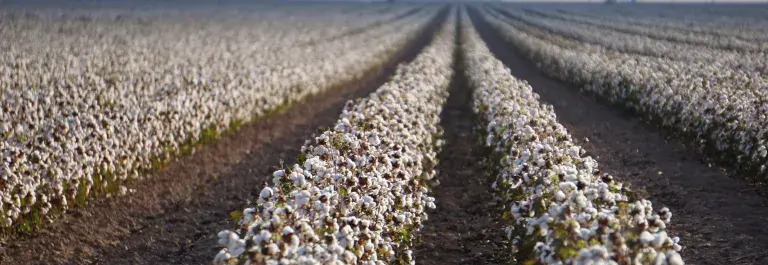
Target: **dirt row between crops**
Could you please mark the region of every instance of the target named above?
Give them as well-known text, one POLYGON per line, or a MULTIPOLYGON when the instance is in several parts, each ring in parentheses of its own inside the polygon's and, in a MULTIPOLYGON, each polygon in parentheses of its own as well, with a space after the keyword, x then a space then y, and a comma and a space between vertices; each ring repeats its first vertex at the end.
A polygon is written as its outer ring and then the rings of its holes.
POLYGON ((381 68, 370 71, 361 80, 331 89, 297 104, 282 112, 247 125, 238 131, 200 149, 193 155, 177 160, 150 178, 132 186, 136 193, 117 198, 96 200, 84 209, 73 210, 71 214, 58 220, 33 237, 11 240, 0 245, 8 246, 0 250, 0 264, 209 264, 219 249, 216 236, 218 231, 232 228, 235 222, 227 220, 230 212, 242 209, 247 201, 260 191, 270 174, 283 160, 287 164, 294 163, 300 147, 318 131, 333 125, 346 101, 367 95, 383 84, 394 71, 397 64, 411 61, 431 40, 439 26, 445 21, 448 9, 444 9, 419 36, 419 39, 409 44, 381 68))
POLYGON ((545 102, 553 105, 559 120, 588 152, 599 161, 602 170, 635 187, 646 190, 658 210, 662 206, 668 206, 674 214, 670 229, 672 235, 679 236, 684 247, 682 254, 687 264, 768 264, 768 211, 765 198, 761 196, 741 177, 728 175, 723 169, 708 164, 703 156, 676 139, 669 139, 656 128, 615 106, 610 106, 580 92, 578 88, 548 78, 536 68, 535 64, 525 59, 514 49, 514 45, 506 42, 472 8, 471 17, 492 52, 510 68, 513 75, 528 81, 545 102))
MULTIPOLYGON (((472 91, 463 72, 463 57, 459 50, 460 35, 456 39, 457 43, 456 60, 454 68, 455 72, 449 88, 449 97, 441 113, 441 126, 444 131, 444 145, 438 156, 439 161, 437 178, 440 182, 440 186, 434 187, 432 195, 436 200, 436 209, 428 212, 428 218, 421 233, 422 244, 415 251, 417 264, 436 265, 461 264, 506 264, 498 253, 504 248, 503 231, 497 213, 493 192, 490 187, 492 181, 483 164, 483 160, 489 152, 475 135, 473 129, 478 123, 471 106, 472 102, 472 91)), ((456 34, 461 34, 458 22, 456 34)))

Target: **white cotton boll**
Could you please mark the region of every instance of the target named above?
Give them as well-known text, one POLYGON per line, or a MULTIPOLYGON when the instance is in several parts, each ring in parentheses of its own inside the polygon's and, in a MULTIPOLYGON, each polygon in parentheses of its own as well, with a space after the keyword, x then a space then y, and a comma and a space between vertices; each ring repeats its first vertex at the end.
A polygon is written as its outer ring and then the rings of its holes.
POLYGON ((602 201, 609 202, 614 202, 616 198, 615 194, 612 193, 608 190, 604 190, 600 192, 600 198, 602 201))
POLYGON ((680 251, 682 250, 682 246, 676 243, 672 245, 672 247, 674 251, 680 251))
POLYGON ((575 197, 575 201, 577 205, 581 208, 583 208, 587 207, 589 201, 588 200, 582 193, 577 193, 579 194, 575 197))
POLYGON ((243 212, 243 218, 242 223, 244 224, 248 224, 254 221, 254 214, 256 213, 256 209, 254 208, 246 208, 243 212))
POLYGON ((685 264, 681 257, 679 253, 675 252, 671 252, 670 254, 668 251, 667 256, 667 261, 669 265, 683 265, 685 264))
POLYGON ((653 262, 653 265, 667 265, 667 260, 666 255, 662 252, 658 252, 653 262))
POLYGON ((355 255, 350 251, 345 251, 343 254, 344 261, 348 264, 356 264, 357 262, 357 256, 355 255))
POLYGON ((348 127, 348 125, 343 123, 337 123, 334 128, 334 131, 341 132, 346 131, 348 127))
POLYGON ((558 190, 555 195, 555 198, 557 202, 561 202, 565 200, 566 199, 566 195, 565 194, 562 190, 558 190))
POLYGON ((232 257, 226 249, 221 249, 215 257, 213 261, 213 264, 216 265, 223 265, 227 264, 227 261, 232 257))
POLYGON ((526 235, 533 235, 533 234, 535 230, 535 226, 531 225, 529 225, 525 228, 527 229, 526 231, 526 235))
POLYGON ((273 256, 273 257, 280 253, 280 249, 278 245, 274 243, 270 243, 267 247, 267 253, 269 256, 273 256))
POLYGON ((657 248, 659 248, 667 241, 668 237, 666 232, 664 231, 662 231, 657 234, 656 234, 655 238, 652 243, 653 246, 657 248))
POLYGON ((268 230, 261 230, 257 236, 254 239, 257 244, 259 244, 262 242, 267 242, 271 239, 272 235, 268 230))
POLYGON ((565 182, 561 182, 559 185, 560 190, 564 191, 565 192, 569 192, 572 190, 576 190, 577 188, 577 187, 573 182, 567 181, 565 182))
POLYGON ((401 223, 405 222, 406 216, 402 214, 400 214, 396 216, 395 219, 398 222, 396 223, 401 223))
POLYGON ((218 233, 218 239, 219 237, 218 243, 221 245, 227 245, 230 237, 230 235, 232 232, 228 230, 224 230, 218 233))
POLYGON ((345 179, 344 175, 339 173, 336 173, 332 175, 332 178, 334 183, 338 183, 345 179))
POLYGON ((639 240, 642 244, 647 245, 651 243, 655 238, 654 236, 647 231, 643 231, 639 236, 639 240))
POLYGON ((582 228, 579 230, 579 234, 582 239, 589 239, 593 233, 592 232, 590 229, 582 228))
POLYGON ((497 124, 495 120, 494 122, 493 120, 489 122, 486 128, 486 131, 490 132, 494 130, 493 129, 496 125, 497 124))
POLYGON ((381 142, 379 136, 376 134, 371 134, 368 139, 369 143, 372 145, 379 145, 381 142))
POLYGON ((313 206, 314 210, 318 212, 323 214, 327 214, 329 209, 323 203, 319 201, 315 201, 313 206))
POLYGON ((305 176, 302 174, 292 174, 292 180, 295 186, 300 187, 304 187, 307 183, 305 176))
POLYGON ((376 206, 377 205, 374 199, 371 197, 367 195, 366 194, 363 198, 363 202, 365 207, 368 208, 372 208, 376 206))
POLYGON ((295 230, 291 227, 287 226, 283 228, 282 233, 284 236, 287 235, 291 235, 295 233, 295 230))
POLYGON ((668 207, 663 207, 660 211, 660 216, 663 220, 666 224, 667 223, 671 222, 672 214, 668 207))
POLYGON ((573 146, 572 147, 568 149, 568 156, 573 157, 579 157, 580 152, 579 151, 579 147, 573 146))
POLYGON ((244 249, 245 243, 245 241, 244 240, 240 240, 242 241, 242 246, 239 246, 233 249, 231 249, 231 256, 233 257, 237 257, 241 255, 241 254, 245 252, 245 247, 244 249))
POLYGON ((274 193, 271 187, 265 187, 260 193, 260 198, 265 200, 271 197, 274 193))
POLYGON ((346 225, 341 229, 341 233, 346 236, 352 235, 354 232, 354 230, 348 225, 346 225))
POLYGON ((316 167, 318 168, 322 168, 324 163, 324 162, 319 159, 319 157, 314 157, 307 159, 304 163, 304 167, 307 171, 311 171, 316 169, 316 167))
POLYGON ((241 239, 240 239, 238 235, 234 233, 229 233, 229 238, 227 244, 227 248, 228 248, 233 252, 232 254, 234 255, 234 251, 245 246, 245 241, 241 239))
POLYGON ((409 208, 415 203, 412 202, 414 202, 412 197, 410 196, 408 196, 403 199, 404 203, 405 208, 406 207, 410 207, 409 208))

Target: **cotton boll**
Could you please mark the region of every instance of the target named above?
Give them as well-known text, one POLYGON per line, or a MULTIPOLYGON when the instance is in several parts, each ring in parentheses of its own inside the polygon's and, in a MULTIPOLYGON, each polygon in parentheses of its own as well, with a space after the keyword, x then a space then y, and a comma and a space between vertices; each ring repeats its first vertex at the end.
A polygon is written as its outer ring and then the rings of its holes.
POLYGON ((668 252, 666 256, 667 256, 667 263, 670 265, 683 265, 685 264, 682 259, 680 255, 676 252, 668 252))
POLYGON ((232 258, 232 257, 226 249, 221 249, 215 257, 213 261, 213 264, 216 265, 222 265, 227 264, 228 260, 232 258))
POLYGON ((558 190, 555 195, 555 197, 556 201, 561 202, 565 200, 566 199, 566 195, 561 191, 563 190, 558 190))
POLYGON ((402 214, 398 214, 400 215, 395 216, 395 219, 397 223, 404 223, 406 219, 406 216, 402 214))
POLYGON ((237 248, 231 249, 231 257, 237 257, 244 253, 245 251, 245 247, 244 249, 245 244, 245 240, 241 240, 242 244, 238 244, 237 248))
POLYGON ((260 193, 260 199, 267 199, 273 196, 274 192, 273 191, 270 187, 265 187, 260 193))
POLYGON ((254 221, 255 220, 254 215, 255 214, 257 213, 255 208, 245 208, 247 209, 243 210, 243 215, 242 224, 248 224, 254 221))
POLYGON ((348 264, 356 264, 357 262, 357 258, 353 253, 349 251, 345 251, 343 254, 344 261, 348 264))
POLYGON ((307 183, 305 176, 302 174, 293 174, 292 176, 292 180, 295 186, 300 187, 304 187, 308 184, 307 183))
POLYGON ((639 238, 638 238, 641 243, 647 245, 651 243, 655 238, 655 237, 648 232, 647 231, 643 231, 639 236, 639 238))
POLYGON ((575 198, 574 200, 576 203, 580 208, 586 208, 589 202, 587 198, 581 193, 578 193, 575 198))
POLYGON ((232 232, 228 230, 224 230, 218 233, 218 239, 219 237, 218 243, 221 245, 227 245, 230 239, 230 235, 232 232))
POLYGON ((670 223, 671 221, 672 214, 670 210, 666 207, 665 207, 661 209, 659 213, 661 217, 664 221, 666 223, 670 223))
POLYGON ((276 257, 280 252, 280 250, 277 244, 273 243, 271 243, 267 245, 267 255, 274 257, 276 257))
POLYGON ((653 265, 667 265, 667 259, 666 255, 662 252, 658 252, 653 262, 653 265))
POLYGON ((563 182, 559 184, 560 191, 569 192, 578 188, 577 187, 573 182, 563 182))
POLYGON ((664 231, 662 231, 657 234, 656 234, 654 239, 652 243, 650 244, 656 248, 661 248, 668 238, 667 233, 664 231))

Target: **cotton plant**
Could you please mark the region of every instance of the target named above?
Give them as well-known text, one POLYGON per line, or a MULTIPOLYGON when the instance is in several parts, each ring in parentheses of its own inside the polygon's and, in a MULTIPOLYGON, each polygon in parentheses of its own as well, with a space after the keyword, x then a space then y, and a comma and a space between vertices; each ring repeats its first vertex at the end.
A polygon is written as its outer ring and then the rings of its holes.
POLYGON ((250 207, 243 210, 243 216, 235 229, 222 231, 218 235, 222 249, 213 259, 214 264, 242 263, 255 264, 415 264, 413 249, 415 236, 428 218, 425 208, 435 208, 434 198, 428 195, 429 185, 435 181, 438 145, 438 139, 441 134, 439 114, 447 96, 447 90, 452 74, 455 28, 455 11, 451 15, 436 34, 432 42, 410 63, 399 66, 392 79, 366 98, 347 102, 335 125, 301 147, 299 163, 273 172, 270 184, 262 188, 250 207))
MULTIPOLYGON (((745 52, 766 51, 768 46, 761 44, 759 40, 749 37, 749 35, 760 35, 750 30, 748 34, 740 34, 729 31, 722 32, 717 30, 712 31, 700 30, 693 30, 688 26, 682 27, 676 26, 676 19, 656 19, 649 23, 637 23, 638 14, 630 14, 629 16, 611 17, 607 10, 602 10, 603 13, 598 12, 596 17, 588 16, 574 12, 563 13, 547 8, 532 8, 525 10, 541 17, 551 18, 561 21, 581 24, 646 37, 653 39, 697 45, 715 48, 745 52)), ((738 20, 738 17, 731 16, 730 19, 738 20)), ((635 9, 625 10, 632 13, 635 9)), ((708 15, 709 20, 714 16, 708 15)), ((737 30, 742 28, 736 26, 737 30)), ((661 11, 656 8, 656 12, 661 11)), ((695 14, 696 12, 687 11, 695 14)))
POLYGON ((539 63, 538 67, 548 75, 580 86, 583 90, 600 96, 616 104, 636 112, 642 116, 693 140, 706 153, 760 181, 768 179, 766 149, 766 136, 768 120, 768 108, 764 107, 768 99, 768 81, 761 73, 730 68, 726 65, 718 63, 694 63, 606 50, 600 46, 569 40, 553 34, 518 29, 519 25, 513 21, 506 20, 496 14, 485 13, 483 18, 507 40, 539 63))
POLYGON ((354 11, 342 7, 319 10, 301 7, 277 6, 253 12, 215 11, 200 12, 165 10, 148 11, 112 10, 18 10, 4 17, 0 46, 6 47, 0 57, 6 64, 0 65, 0 217, 0 227, 7 228, 36 225, 52 210, 61 211, 75 205, 83 205, 92 194, 124 194, 132 192, 123 186, 126 180, 140 180, 175 156, 193 152, 195 144, 213 141, 225 130, 235 129, 243 123, 334 86, 360 78, 366 70, 379 67, 418 35, 437 14, 438 8, 422 7, 413 15, 391 20, 415 7, 407 6, 376 13, 377 6, 354 11), (381 21, 390 21, 376 27, 356 28, 381 21), (341 16, 342 12, 358 12, 341 16))
POLYGON ((575 41, 597 45, 606 49, 627 53, 666 58, 679 61, 697 63, 715 63, 735 70, 759 73, 767 71, 768 59, 763 51, 737 51, 717 48, 715 44, 719 38, 714 37, 706 41, 707 45, 686 43, 656 38, 649 38, 648 36, 629 33, 614 29, 609 29, 550 17, 536 16, 529 14, 530 11, 525 11, 515 8, 501 8, 498 12, 535 28, 575 41))
POLYGON ((577 7, 569 8, 566 12, 571 16, 583 18, 609 20, 622 25, 636 25, 644 28, 658 30, 662 35, 671 32, 682 34, 687 37, 702 36, 716 36, 725 41, 736 40, 750 42, 768 40, 768 22, 764 19, 768 14, 765 9, 745 7, 728 8, 724 9, 707 7, 676 7, 666 6, 661 7, 637 8, 633 7, 621 8, 621 12, 612 12, 611 7, 602 8, 594 7, 587 9, 577 7))
POLYGON ((597 161, 584 155, 585 151, 573 142, 570 134, 557 120, 552 106, 543 104, 527 82, 515 78, 503 64, 493 56, 480 38, 464 12, 461 47, 466 59, 465 74, 473 91, 473 108, 481 119, 486 136, 486 144, 493 149, 492 164, 498 171, 493 187, 504 205, 503 214, 506 234, 510 241, 513 262, 537 264, 659 264, 684 265, 679 253, 682 248, 677 237, 670 236, 666 229, 673 215, 668 208, 655 209, 650 201, 641 197, 608 174, 601 173, 597 161))

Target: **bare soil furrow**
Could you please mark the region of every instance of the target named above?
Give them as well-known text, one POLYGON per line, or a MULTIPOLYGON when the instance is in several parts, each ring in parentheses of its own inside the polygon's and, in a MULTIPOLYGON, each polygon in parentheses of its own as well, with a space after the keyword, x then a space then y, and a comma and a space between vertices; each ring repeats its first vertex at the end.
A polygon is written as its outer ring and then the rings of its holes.
POLYGON ((671 230, 674 235, 680 236, 684 249, 682 253, 687 264, 768 264, 768 228, 764 225, 768 219, 768 211, 765 198, 757 193, 742 177, 729 177, 723 169, 710 165, 703 156, 680 141, 666 137, 665 133, 616 106, 612 106, 583 93, 576 87, 549 78, 537 69, 536 64, 528 60, 516 51, 514 45, 503 40, 480 16, 476 10, 470 8, 470 14, 481 35, 493 53, 507 65, 515 76, 528 81, 545 102, 553 105, 560 121, 588 152, 600 162, 601 169, 636 188, 647 190, 652 201, 670 208, 674 214, 671 230))
MULTIPOLYGON (((472 101, 472 91, 462 70, 463 57, 460 53, 459 42, 457 44, 455 72, 449 90, 450 95, 441 114, 441 125, 444 131, 444 145, 438 156, 440 162, 438 166, 440 186, 434 187, 437 209, 429 213, 429 219, 426 223, 421 236, 422 244, 416 251, 417 263, 422 264, 505 264, 499 261, 497 252, 503 248, 502 227, 495 213, 497 212, 490 179, 482 161, 489 152, 474 133, 477 120, 471 107, 472 101)), ((456 33, 461 34, 459 26, 456 33)), ((461 36, 456 36, 457 43, 461 36)))
POLYGON ((227 221, 229 212, 242 209, 243 203, 258 193, 272 171, 283 161, 294 163, 300 146, 318 130, 333 125, 346 101, 366 95, 374 91, 387 80, 399 63, 411 61, 431 40, 434 33, 445 20, 449 9, 444 8, 416 40, 409 44, 382 67, 368 72, 359 80, 333 88, 295 104, 291 108, 248 124, 236 132, 198 150, 193 155, 179 159, 147 179, 133 184, 136 193, 121 197, 92 201, 87 208, 75 210, 33 237, 15 239, 3 244, 6 248, 0 249, 0 264, 209 264, 218 250, 216 232, 233 227, 234 221, 227 221))

